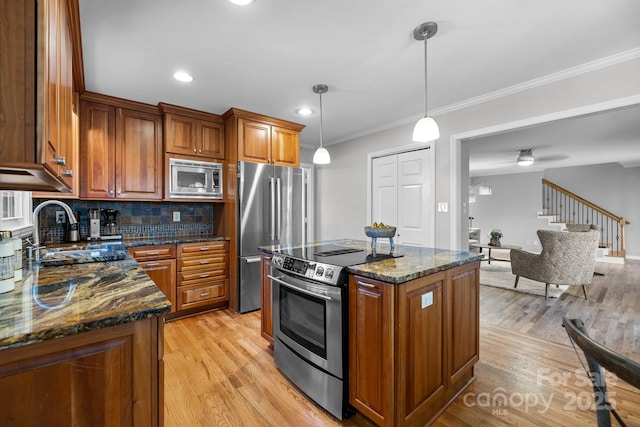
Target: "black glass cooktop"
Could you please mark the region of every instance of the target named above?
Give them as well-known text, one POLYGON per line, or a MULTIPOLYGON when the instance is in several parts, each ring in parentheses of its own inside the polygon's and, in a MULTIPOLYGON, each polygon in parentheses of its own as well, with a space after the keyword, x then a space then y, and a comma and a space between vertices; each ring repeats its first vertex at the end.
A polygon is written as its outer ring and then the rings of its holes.
POLYGON ((299 259, 324 263, 343 267, 380 261, 386 259, 403 256, 390 253, 385 253, 378 250, 374 256, 370 249, 365 250, 330 244, 331 245, 322 245, 310 247, 279 250, 279 252, 299 259))

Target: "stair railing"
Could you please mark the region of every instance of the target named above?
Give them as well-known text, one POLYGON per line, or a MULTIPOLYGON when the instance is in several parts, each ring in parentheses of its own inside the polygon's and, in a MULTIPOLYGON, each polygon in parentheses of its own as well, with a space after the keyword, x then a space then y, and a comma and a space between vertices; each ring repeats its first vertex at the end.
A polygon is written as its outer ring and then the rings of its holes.
POLYGON ((542 205, 547 214, 555 217, 554 222, 574 224, 594 224, 600 226, 601 236, 600 247, 609 249, 608 255, 626 257, 624 226, 630 223, 622 217, 616 215, 545 179, 542 179, 543 190, 542 195, 542 205))

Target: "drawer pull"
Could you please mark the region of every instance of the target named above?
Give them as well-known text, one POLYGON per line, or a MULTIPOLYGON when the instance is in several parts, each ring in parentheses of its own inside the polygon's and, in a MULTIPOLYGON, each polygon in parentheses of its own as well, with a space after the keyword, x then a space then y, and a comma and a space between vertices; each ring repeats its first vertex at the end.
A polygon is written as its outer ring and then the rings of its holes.
POLYGON ((204 278, 209 277, 209 274, 202 274, 201 273, 200 278, 204 278))
POLYGON ((211 249, 208 247, 202 247, 198 249, 201 251, 207 251, 211 249))
POLYGON ((207 260, 203 260, 205 261, 202 261, 198 262, 202 265, 207 264, 210 262, 207 260))
POLYGON ((147 257, 148 256, 155 255, 159 255, 159 252, 157 251, 149 251, 151 252, 146 252, 147 257))
POLYGON ((201 297, 205 297, 209 295, 211 293, 207 292, 203 292, 202 294, 201 292, 199 296, 201 297))
POLYGON ((374 288, 375 286, 375 285, 367 283, 360 281, 356 282, 360 285, 367 287, 374 288))
POLYGON ((152 267, 161 265, 157 262, 152 262, 154 263, 149 263, 145 265, 148 267, 152 267))

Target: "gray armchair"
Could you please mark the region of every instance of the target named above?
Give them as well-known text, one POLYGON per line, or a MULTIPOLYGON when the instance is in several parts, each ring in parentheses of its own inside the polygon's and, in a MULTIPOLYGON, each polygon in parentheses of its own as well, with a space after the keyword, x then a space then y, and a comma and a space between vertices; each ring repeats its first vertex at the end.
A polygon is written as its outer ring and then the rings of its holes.
POLYGON ((520 276, 536 281, 545 283, 545 300, 548 299, 549 284, 562 285, 582 285, 584 294, 587 300, 586 285, 591 284, 594 272, 596 257, 596 252, 599 240, 599 233, 596 229, 585 232, 566 232, 546 230, 538 230, 537 233, 542 246, 542 251, 539 255, 521 250, 511 250, 511 265, 512 273, 516 276, 514 288, 517 288, 520 276))

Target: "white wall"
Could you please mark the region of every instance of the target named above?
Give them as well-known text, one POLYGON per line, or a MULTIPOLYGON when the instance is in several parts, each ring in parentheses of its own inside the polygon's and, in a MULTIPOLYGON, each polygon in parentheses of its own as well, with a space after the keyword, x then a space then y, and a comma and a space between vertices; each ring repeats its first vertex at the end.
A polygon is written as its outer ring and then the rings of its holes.
MULTIPOLYGON (((482 133, 482 129, 539 116, 614 100, 640 94, 640 57, 625 62, 598 69, 579 75, 532 88, 479 104, 435 116, 440 126, 441 136, 435 145, 436 163, 436 202, 449 202, 450 213, 434 213, 436 226, 436 246, 443 248, 455 247, 464 248, 467 242, 466 232, 463 236, 461 231, 468 227, 468 212, 467 208, 468 180, 461 182, 459 167, 459 145, 452 144, 459 136, 469 132, 482 133), (451 201, 451 185, 457 186, 453 193, 465 196, 451 201), (452 209, 457 217, 451 219, 452 209)), ((317 195, 316 238, 323 239, 347 237, 364 238, 362 229, 366 221, 366 161, 368 153, 411 144, 412 123, 393 129, 354 139, 344 143, 328 146, 333 162, 329 165, 317 167, 317 195)))

